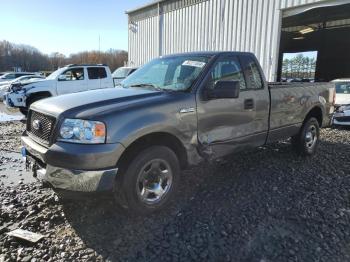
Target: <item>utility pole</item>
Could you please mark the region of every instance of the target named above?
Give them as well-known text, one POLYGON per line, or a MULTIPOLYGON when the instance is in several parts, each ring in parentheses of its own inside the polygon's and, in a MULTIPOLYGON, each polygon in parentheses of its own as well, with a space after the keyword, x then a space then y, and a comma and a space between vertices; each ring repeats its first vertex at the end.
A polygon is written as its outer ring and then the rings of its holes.
POLYGON ((99 63, 101 63, 101 44, 100 33, 99 36, 99 63))

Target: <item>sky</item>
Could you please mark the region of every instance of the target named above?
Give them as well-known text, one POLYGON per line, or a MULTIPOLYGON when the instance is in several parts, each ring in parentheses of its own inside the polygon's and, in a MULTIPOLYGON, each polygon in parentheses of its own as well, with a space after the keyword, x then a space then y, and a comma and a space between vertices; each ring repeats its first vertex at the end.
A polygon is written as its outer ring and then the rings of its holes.
POLYGON ((101 51, 113 49, 127 50, 128 44, 128 28, 126 11, 150 2, 152 0, 101 0, 97 1, 93 0, 0 0, 0 40, 6 40, 18 44, 26 44, 35 47, 44 53, 49 54, 55 52, 59 52, 65 55, 82 51, 99 49, 99 35, 101 51))
POLYGON ((316 51, 307 51, 309 52, 305 52, 289 53, 284 53, 283 55, 283 59, 289 59, 289 60, 294 58, 295 57, 299 54, 303 54, 304 57, 314 58, 317 59, 318 52, 316 51))

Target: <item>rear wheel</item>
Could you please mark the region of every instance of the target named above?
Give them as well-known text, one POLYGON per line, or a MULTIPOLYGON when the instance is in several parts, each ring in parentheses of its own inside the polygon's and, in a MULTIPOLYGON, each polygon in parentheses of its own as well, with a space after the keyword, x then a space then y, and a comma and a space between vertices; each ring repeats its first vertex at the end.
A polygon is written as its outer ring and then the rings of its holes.
POLYGON ((179 182, 180 168, 179 160, 174 152, 166 146, 153 146, 143 151, 134 157, 134 158, 128 165, 125 170, 116 181, 114 189, 114 195, 117 202, 123 207, 133 213, 144 214, 150 213, 161 209, 165 207, 175 192, 179 182))
POLYGON ((319 124, 316 118, 309 118, 303 125, 298 135, 292 137, 292 144, 297 153, 304 156, 309 156, 314 155, 316 151, 319 143, 320 129, 319 124))

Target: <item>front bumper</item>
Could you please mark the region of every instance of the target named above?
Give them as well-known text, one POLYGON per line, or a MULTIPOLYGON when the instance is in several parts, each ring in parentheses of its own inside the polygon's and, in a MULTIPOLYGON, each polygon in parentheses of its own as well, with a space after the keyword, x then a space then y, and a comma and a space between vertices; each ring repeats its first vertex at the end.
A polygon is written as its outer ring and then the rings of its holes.
POLYGON ((348 110, 349 111, 339 112, 335 112, 333 116, 333 124, 335 125, 339 125, 350 126, 350 111, 348 110))
POLYGON ((115 165, 124 151, 124 147, 120 143, 113 144, 91 145, 72 144, 68 143, 58 142, 47 148, 42 146, 24 134, 21 139, 24 147, 26 156, 33 161, 39 166, 37 173, 39 178, 50 184, 55 188, 71 191, 84 192, 109 191, 113 188, 114 181, 118 170, 115 165))
POLYGON ((24 93, 12 92, 6 92, 3 96, 3 101, 7 107, 25 107, 26 105, 26 96, 24 93))
POLYGON ((44 168, 37 170, 38 178, 50 184, 53 188, 65 190, 69 191, 82 192, 96 192, 109 191, 112 189, 118 169, 117 168, 108 170, 85 171, 83 170, 73 170, 55 167, 54 166, 46 165, 46 168, 44 168))

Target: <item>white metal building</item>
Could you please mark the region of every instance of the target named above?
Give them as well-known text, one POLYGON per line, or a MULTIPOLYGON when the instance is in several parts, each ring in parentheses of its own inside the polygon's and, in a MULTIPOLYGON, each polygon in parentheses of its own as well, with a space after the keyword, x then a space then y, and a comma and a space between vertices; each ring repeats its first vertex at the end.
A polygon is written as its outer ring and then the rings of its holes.
MULTIPOLYGON (((312 50, 323 51, 319 54, 319 58, 318 67, 323 72, 327 71, 325 59, 329 54, 332 46, 320 46, 322 39, 330 37, 326 34, 333 33, 332 37, 342 37, 344 48, 341 53, 349 53, 350 41, 349 37, 350 33, 350 0, 160 0, 127 12, 129 21, 129 63, 136 66, 141 65, 158 56, 175 53, 194 51, 215 51, 219 50, 248 51, 256 54, 269 80, 273 81, 277 79, 281 67, 282 53, 288 51, 292 52, 312 50), (338 34, 334 35, 335 30, 338 34)), ((341 75, 350 74, 350 62, 347 69, 342 68, 341 75)), ((336 73, 328 76, 323 75, 319 77, 325 79, 335 77, 336 73)), ((350 56, 345 60, 350 61, 350 56)))

